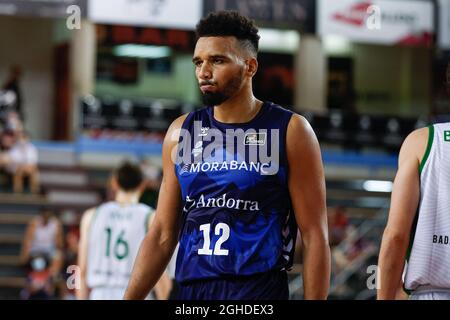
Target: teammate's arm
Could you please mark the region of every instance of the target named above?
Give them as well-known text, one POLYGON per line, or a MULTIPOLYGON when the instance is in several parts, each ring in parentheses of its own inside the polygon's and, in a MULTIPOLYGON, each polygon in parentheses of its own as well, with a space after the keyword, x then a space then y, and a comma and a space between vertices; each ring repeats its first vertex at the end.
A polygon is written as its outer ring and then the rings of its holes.
POLYGON ((287 154, 289 165, 289 176, 288 186, 297 223, 301 232, 303 248, 303 266, 304 299, 326 299, 328 294, 330 279, 330 251, 328 239, 325 180, 319 144, 310 124, 302 117, 298 115, 293 115, 288 125, 286 144, 287 154))
POLYGON ((80 237, 78 257, 78 265, 80 269, 80 288, 77 288, 76 292, 76 296, 78 300, 88 300, 90 291, 86 281, 87 269, 88 246, 89 230, 93 215, 95 214, 95 209, 88 209, 83 215, 80 226, 80 237))
POLYGON ((377 294, 377 299, 395 299, 398 289, 402 286, 401 279, 404 266, 406 253, 409 242, 411 229, 415 214, 418 206, 420 194, 419 175, 419 169, 420 161, 426 148, 426 143, 428 136, 426 127, 412 132, 405 140, 401 148, 399 156, 398 169, 394 182, 391 198, 391 203, 388 222, 384 232, 379 257, 379 273, 378 278, 380 282, 377 294), (417 155, 420 151, 422 155, 417 155))
POLYGON ((136 259, 131 277, 125 294, 124 299, 144 299, 160 278, 167 266, 176 246, 180 222, 181 190, 176 176, 172 159, 172 153, 178 142, 179 134, 178 129, 180 129, 185 117, 183 116, 173 122, 168 131, 164 140, 162 153, 163 169, 163 177, 160 189, 155 217, 152 226, 141 244, 138 255, 136 259))

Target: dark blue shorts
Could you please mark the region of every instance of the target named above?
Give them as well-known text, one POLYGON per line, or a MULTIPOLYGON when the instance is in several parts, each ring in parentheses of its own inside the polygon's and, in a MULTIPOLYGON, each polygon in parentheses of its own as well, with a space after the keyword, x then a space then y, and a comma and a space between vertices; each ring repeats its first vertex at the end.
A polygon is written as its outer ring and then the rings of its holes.
POLYGON ((288 281, 286 271, 274 271, 270 272, 248 276, 229 277, 217 279, 209 279, 180 283, 177 300, 182 300, 288 300, 289 296, 288 281))

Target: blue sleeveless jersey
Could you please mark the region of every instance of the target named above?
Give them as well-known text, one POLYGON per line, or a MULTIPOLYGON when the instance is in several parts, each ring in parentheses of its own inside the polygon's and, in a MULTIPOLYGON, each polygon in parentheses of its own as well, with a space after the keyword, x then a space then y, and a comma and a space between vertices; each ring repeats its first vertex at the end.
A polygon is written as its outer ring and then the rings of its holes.
POLYGON ((213 107, 208 107, 189 113, 182 126, 177 152, 175 170, 181 189, 183 201, 182 219, 176 268, 176 280, 182 282, 203 279, 209 279, 251 275, 268 271, 289 269, 292 265, 297 229, 294 215, 291 209, 291 202, 288 187, 288 166, 285 147, 287 126, 293 113, 271 102, 264 102, 259 112, 250 122, 238 124, 222 123, 213 118, 213 107))

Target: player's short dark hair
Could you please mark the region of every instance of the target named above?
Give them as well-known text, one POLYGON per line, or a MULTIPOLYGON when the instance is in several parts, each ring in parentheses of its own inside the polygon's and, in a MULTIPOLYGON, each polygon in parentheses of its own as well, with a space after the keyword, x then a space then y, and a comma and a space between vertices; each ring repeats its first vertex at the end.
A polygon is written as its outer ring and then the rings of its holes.
POLYGON ((244 47, 248 49, 256 56, 258 51, 260 37, 258 34, 258 29, 254 23, 254 21, 240 14, 236 11, 219 11, 210 13, 204 18, 200 20, 196 27, 196 31, 197 37, 220 36, 233 36, 237 38, 244 47))
POLYGON ((143 180, 143 175, 141 170, 139 166, 131 163, 127 161, 123 163, 115 170, 114 174, 118 184, 121 189, 125 191, 134 191, 139 187, 143 180))

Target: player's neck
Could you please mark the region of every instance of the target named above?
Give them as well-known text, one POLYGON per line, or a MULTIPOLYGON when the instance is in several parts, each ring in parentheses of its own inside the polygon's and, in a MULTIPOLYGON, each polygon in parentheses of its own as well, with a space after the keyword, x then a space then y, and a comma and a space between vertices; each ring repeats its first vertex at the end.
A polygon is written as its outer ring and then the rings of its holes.
POLYGON ((127 192, 121 191, 119 190, 116 195, 115 200, 117 202, 122 205, 124 205, 135 204, 139 202, 139 193, 137 192, 127 192))
POLYGON ((260 109, 263 103, 263 102, 254 97, 252 93, 249 94, 236 96, 229 99, 220 105, 214 107, 214 117, 217 121, 225 123, 244 123, 248 122, 253 119, 260 109))

